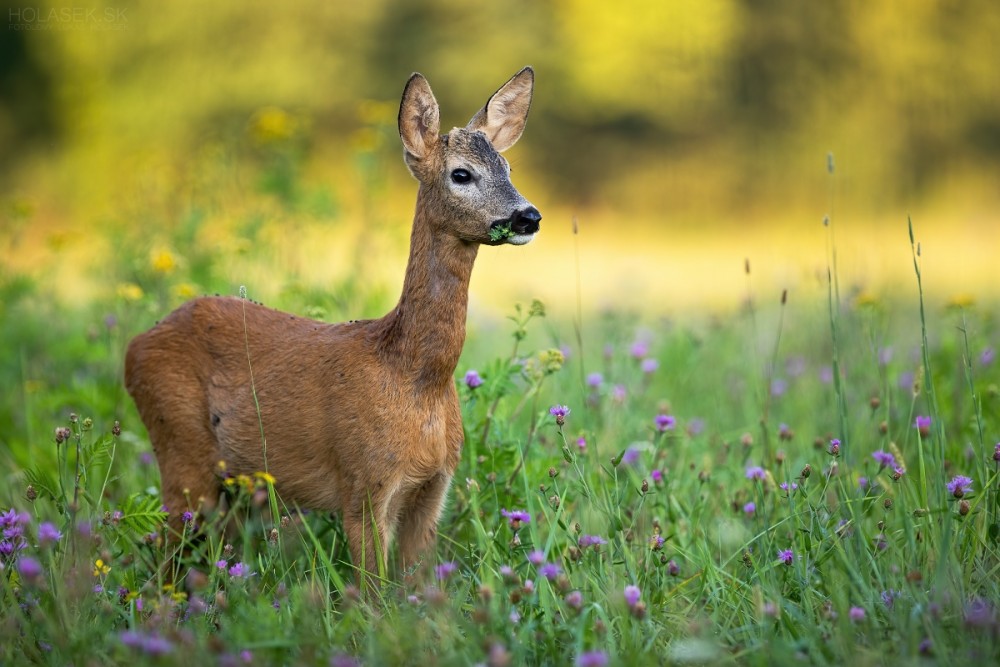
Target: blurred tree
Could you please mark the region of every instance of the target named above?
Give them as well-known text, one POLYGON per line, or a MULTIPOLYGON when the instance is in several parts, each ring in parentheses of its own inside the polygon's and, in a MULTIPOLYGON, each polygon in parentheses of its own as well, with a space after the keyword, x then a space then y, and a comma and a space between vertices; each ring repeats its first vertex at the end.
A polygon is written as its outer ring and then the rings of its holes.
POLYGON ((37 57, 37 51, 29 38, 27 30, 16 30, 14 24, 9 24, 0 39, 0 173, 4 173, 13 168, 25 153, 40 148, 53 148, 61 134, 61 127, 57 121, 53 88, 53 78, 50 72, 37 57))

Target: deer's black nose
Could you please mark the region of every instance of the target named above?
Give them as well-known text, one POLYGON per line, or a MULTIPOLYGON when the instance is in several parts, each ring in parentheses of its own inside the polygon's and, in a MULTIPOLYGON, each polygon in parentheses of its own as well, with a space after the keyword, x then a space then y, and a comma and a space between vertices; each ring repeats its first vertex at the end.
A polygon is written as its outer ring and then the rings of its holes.
POLYGON ((533 234, 539 232, 540 222, 542 216, 538 210, 532 206, 515 212, 511 218, 511 231, 518 235, 533 234))

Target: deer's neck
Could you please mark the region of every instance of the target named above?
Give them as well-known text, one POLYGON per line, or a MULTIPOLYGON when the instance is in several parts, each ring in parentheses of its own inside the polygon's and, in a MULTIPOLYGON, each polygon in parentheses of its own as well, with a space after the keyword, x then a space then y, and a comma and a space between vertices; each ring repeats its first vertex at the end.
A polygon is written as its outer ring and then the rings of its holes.
POLYGON ((479 244, 464 242, 452 235, 441 231, 444 226, 434 219, 434 206, 428 206, 427 196, 422 186, 419 191, 411 238, 410 253, 401 296, 398 305, 380 321, 376 329, 377 343, 380 353, 408 373, 421 385, 437 385, 451 382, 464 344, 469 283, 479 244))

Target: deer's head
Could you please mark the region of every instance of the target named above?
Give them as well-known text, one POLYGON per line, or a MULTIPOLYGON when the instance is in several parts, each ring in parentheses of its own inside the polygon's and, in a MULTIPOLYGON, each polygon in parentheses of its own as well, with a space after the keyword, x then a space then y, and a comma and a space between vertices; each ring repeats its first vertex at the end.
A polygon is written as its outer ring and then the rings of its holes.
POLYGON ((421 74, 413 74, 404 89, 398 120, 407 166, 421 184, 423 192, 438 214, 433 221, 465 242, 494 245, 505 243, 520 245, 530 242, 538 231, 541 214, 515 189, 510 180, 510 165, 501 153, 516 143, 524 129, 532 95, 534 74, 529 66, 519 72, 498 90, 464 128, 456 128, 444 135, 440 135, 439 108, 427 80, 421 74))

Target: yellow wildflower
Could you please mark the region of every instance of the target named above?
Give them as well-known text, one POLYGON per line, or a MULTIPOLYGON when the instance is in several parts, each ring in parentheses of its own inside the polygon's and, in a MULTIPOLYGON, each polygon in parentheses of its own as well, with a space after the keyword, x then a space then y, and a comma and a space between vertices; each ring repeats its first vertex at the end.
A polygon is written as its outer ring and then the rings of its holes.
POLYGON ((111 567, 107 564, 101 559, 97 559, 95 562, 95 567, 93 571, 93 576, 95 577, 106 576, 110 571, 111 567))
POLYGON ((138 285, 134 283, 122 283, 117 286, 117 295, 124 300, 133 302, 142 299, 144 294, 142 288, 138 285))
POLYGON ((171 273, 177 268, 177 261, 174 255, 169 250, 163 249, 152 252, 151 259, 151 266, 155 272, 166 275, 171 273))
POLYGON ((197 295, 197 289, 195 285, 185 282, 174 286, 173 291, 176 296, 183 299, 189 299, 197 295))
POLYGON ((258 472, 253 473, 254 478, 265 483, 269 485, 274 485, 276 481, 274 477, 270 473, 261 471, 256 471, 258 472))

